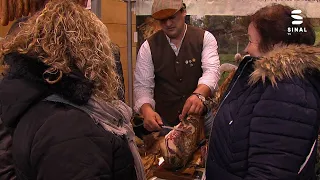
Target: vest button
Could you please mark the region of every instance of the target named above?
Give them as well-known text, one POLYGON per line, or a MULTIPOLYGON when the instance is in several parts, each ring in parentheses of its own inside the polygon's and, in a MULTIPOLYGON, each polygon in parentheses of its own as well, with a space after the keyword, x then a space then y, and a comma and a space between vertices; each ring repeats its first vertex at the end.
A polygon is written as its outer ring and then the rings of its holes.
POLYGON ((179 61, 176 61, 176 64, 179 64, 179 61))
POLYGON ((182 82, 182 78, 180 78, 179 81, 182 82))

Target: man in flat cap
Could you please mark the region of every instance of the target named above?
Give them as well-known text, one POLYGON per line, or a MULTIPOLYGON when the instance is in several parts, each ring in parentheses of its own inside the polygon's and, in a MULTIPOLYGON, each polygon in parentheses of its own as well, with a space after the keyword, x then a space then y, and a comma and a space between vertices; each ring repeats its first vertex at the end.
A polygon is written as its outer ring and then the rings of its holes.
MULTIPOLYGON (((213 35, 207 31, 185 24, 186 8, 181 0, 154 0, 152 8, 152 17, 160 21, 160 25, 162 29, 153 35, 144 42, 139 50, 135 72, 134 90, 135 102, 135 111, 143 115, 144 121, 144 126, 147 130, 152 131, 160 130, 162 124, 173 126, 179 123, 182 118, 189 114, 204 114, 205 110, 204 102, 205 98, 211 96, 218 83, 219 77, 219 66, 220 64, 217 49, 217 43, 213 35)), ((210 130, 210 121, 205 122, 205 129, 210 130)))

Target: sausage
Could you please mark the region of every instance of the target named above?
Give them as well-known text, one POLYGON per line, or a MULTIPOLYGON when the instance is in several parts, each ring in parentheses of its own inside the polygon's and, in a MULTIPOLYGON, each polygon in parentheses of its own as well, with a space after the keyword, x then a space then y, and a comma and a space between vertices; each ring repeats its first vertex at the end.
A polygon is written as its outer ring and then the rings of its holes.
POLYGON ((17 19, 21 17, 22 17, 23 11, 23 0, 16 0, 16 14, 15 15, 17 16, 15 16, 17 19))
POLYGON ((3 8, 2 7, 2 0, 0 0, 0 24, 1 22, 2 17, 3 19, 2 12, 3 8))
POLYGON ((9 20, 12 21, 15 19, 15 1, 13 0, 8 0, 8 6, 9 20))
POLYGON ((22 15, 24 16, 28 16, 29 14, 30 7, 29 0, 22 0, 23 2, 23 11, 22 15))
POLYGON ((2 17, 1 21, 1 25, 6 26, 8 25, 9 21, 8 5, 8 0, 1 0, 2 6, 1 17, 2 17))
POLYGON ((30 2, 30 11, 31 15, 35 14, 37 6, 36 1, 37 0, 30 0, 29 4, 30 2))

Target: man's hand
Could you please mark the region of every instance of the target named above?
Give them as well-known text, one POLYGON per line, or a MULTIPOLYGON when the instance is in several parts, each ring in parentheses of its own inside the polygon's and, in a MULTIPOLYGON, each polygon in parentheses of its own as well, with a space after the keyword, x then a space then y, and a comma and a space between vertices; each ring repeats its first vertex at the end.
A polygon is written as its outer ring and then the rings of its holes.
POLYGON ((141 108, 141 112, 143 116, 144 120, 144 128, 151 132, 153 131, 157 131, 161 130, 161 128, 160 126, 164 125, 163 124, 162 120, 158 113, 153 110, 152 107, 148 104, 144 104, 141 108))
POLYGON ((191 95, 186 101, 183 108, 182 113, 179 115, 179 119, 182 120, 187 116, 185 115, 193 114, 197 115, 201 115, 202 114, 204 109, 204 105, 202 101, 195 95, 191 95))

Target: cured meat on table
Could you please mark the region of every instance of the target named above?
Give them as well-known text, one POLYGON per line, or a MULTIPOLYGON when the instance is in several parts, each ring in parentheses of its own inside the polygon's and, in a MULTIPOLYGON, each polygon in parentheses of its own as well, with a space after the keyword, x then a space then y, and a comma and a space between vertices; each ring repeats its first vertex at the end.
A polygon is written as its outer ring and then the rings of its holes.
POLYGON ((177 130, 174 129, 170 131, 160 143, 160 147, 161 153, 165 160, 166 166, 171 169, 178 169, 184 167, 192 157, 194 152, 198 149, 200 142, 204 140, 205 136, 204 135, 204 128, 203 117, 190 115, 185 119, 178 124, 178 125, 174 127, 180 130, 177 130), (181 131, 181 129, 184 130, 185 131, 181 131))

